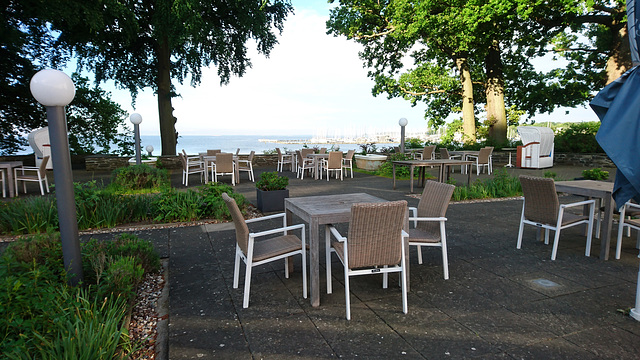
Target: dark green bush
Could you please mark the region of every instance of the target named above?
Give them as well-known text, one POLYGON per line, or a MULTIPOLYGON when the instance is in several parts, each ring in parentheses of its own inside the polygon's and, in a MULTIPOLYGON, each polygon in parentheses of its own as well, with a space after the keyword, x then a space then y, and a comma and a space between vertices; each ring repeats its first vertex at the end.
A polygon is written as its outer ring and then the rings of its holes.
POLYGON ((607 180, 609 176, 609 172, 605 171, 600 168, 593 168, 595 169, 591 169, 582 171, 582 175, 585 179, 592 180, 607 180))
MULTIPOLYGON (((204 207, 203 212, 209 217, 222 220, 231 220, 231 215, 224 201, 221 196, 222 193, 227 193, 230 197, 234 198, 242 212, 246 207, 246 199, 242 194, 234 193, 232 187, 226 184, 211 182, 200 187, 200 193, 203 198, 203 205, 204 207)), ((288 178, 287 180, 287 186, 288 184, 288 178)))
POLYGON ((157 190, 163 187, 170 186, 170 179, 167 170, 151 167, 145 164, 141 164, 115 169, 112 174, 111 186, 117 191, 123 191, 123 192, 147 189, 152 189, 157 190))
POLYGON ((45 233, 54 230, 58 228, 58 224, 57 205, 55 196, 49 195, 38 197, 28 197, 16 199, 12 201, 4 202, 0 203, 0 231, 5 234, 45 233))
POLYGON ((478 179, 473 183, 468 186, 464 186, 456 187, 453 194, 452 199, 456 201, 462 200, 494 198, 518 196, 522 195, 521 185, 518 178, 509 175, 506 170, 500 169, 494 172, 494 177, 483 181, 478 179))
POLYGON ((276 170, 272 172, 265 172, 260 175, 260 179, 256 183, 256 188, 265 191, 284 190, 288 186, 289 180, 286 176, 280 176, 276 170))
POLYGON ((604 151, 596 141, 595 136, 600 126, 600 122, 582 122, 580 123, 564 123, 567 127, 561 130, 556 134, 554 139, 555 147, 554 151, 557 153, 603 153, 604 151))
MULTIPOLYGON (((376 172, 376 175, 388 177, 393 177, 393 166, 392 162, 395 161, 412 160, 411 154, 403 153, 392 153, 387 156, 387 161, 382 164, 376 172)), ((408 178, 410 174, 410 168, 407 166, 396 166, 396 178, 408 178)), ((418 171, 417 167, 414 171, 418 171)))

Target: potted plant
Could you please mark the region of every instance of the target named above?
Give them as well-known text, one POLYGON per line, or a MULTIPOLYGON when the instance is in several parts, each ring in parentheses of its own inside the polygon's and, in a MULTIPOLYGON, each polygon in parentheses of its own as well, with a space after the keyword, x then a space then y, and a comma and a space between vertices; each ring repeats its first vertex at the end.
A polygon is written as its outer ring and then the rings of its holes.
POLYGON ((265 172, 260 175, 260 179, 256 182, 257 196, 257 208, 264 213, 269 212, 284 211, 284 199, 289 197, 289 190, 285 188, 288 186, 289 179, 287 177, 278 175, 278 172, 275 171, 271 172, 265 172))

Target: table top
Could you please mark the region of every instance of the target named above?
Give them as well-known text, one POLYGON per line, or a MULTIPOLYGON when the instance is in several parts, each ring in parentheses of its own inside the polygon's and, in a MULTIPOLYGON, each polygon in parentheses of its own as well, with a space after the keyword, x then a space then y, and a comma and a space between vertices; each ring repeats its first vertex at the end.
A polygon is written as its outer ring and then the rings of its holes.
POLYGON ((586 192, 585 196, 586 195, 601 193, 606 193, 610 195, 613 191, 614 182, 601 181, 591 180, 575 180, 571 181, 559 181, 555 182, 556 190, 559 192, 568 192, 575 193, 579 195, 586 192))
POLYGON ((307 220, 311 218, 319 219, 321 224, 325 224, 335 222, 348 222, 352 204, 357 203, 375 203, 386 202, 386 200, 364 193, 352 193, 350 194, 324 195, 318 196, 298 197, 285 199, 285 209, 307 220))
POLYGON ((392 163, 402 165, 426 166, 442 164, 447 165, 457 165, 472 164, 472 161, 452 159, 429 159, 425 160, 406 160, 392 161, 392 163))
POLYGON ((21 166, 23 165, 23 162, 21 161, 9 161, 7 162, 0 162, 0 167, 3 168, 9 168, 21 166))

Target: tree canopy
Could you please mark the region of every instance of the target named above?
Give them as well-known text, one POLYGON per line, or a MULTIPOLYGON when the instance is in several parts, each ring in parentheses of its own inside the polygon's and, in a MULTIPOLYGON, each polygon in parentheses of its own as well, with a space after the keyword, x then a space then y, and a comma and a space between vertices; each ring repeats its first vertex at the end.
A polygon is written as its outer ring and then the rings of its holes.
POLYGON ((232 75, 242 76, 251 63, 247 55, 247 43, 254 42, 259 52, 267 56, 277 42, 275 31, 282 31, 285 17, 293 10, 288 0, 249 0, 237 1, 215 0, 167 0, 149 1, 115 0, 94 2, 81 0, 61 1, 60 12, 64 15, 53 22, 53 28, 61 33, 55 44, 73 50, 78 59, 78 68, 94 71, 97 81, 112 79, 118 87, 129 89, 134 99, 138 91, 145 88, 152 88, 157 94, 160 127, 163 155, 175 155, 177 139, 171 99, 177 95, 171 81, 176 80, 181 84, 188 78, 193 86, 200 84, 203 67, 215 65, 222 85, 228 83, 232 75))

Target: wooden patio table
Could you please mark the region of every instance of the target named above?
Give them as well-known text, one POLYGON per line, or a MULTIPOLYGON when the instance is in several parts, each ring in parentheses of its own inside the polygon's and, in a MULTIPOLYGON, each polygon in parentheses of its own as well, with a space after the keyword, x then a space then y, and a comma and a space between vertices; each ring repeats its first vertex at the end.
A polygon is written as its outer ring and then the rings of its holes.
MULTIPOLYGON (((352 203, 378 203, 388 201, 365 193, 352 193, 345 194, 316 196, 289 198, 285 199, 285 208, 287 219, 287 224, 292 224, 292 214, 296 215, 309 225, 310 276, 310 297, 311 305, 315 307, 320 306, 320 256, 319 235, 320 225, 344 223, 349 222, 352 203)), ((405 247, 405 255, 407 258, 407 279, 409 278, 408 253, 409 249, 408 242, 405 247)), ((405 228, 408 227, 408 212, 405 224, 405 228)), ((329 263, 325 266, 331 266, 329 263)), ((408 280, 406 285, 409 286, 408 280)))
POLYGON ((608 260, 611 237, 611 233, 613 216, 613 201, 612 197, 613 187, 613 183, 609 182, 590 180, 575 180, 573 181, 559 181, 555 182, 556 191, 576 195, 583 196, 587 198, 598 198, 602 199, 604 208, 604 217, 602 227, 602 235, 600 235, 601 246, 599 259, 608 260))
MULTIPOLYGON (((393 189, 396 189, 396 165, 405 166, 410 166, 410 193, 413 193, 413 172, 415 167, 420 167, 419 179, 423 185, 424 181, 425 169, 428 166, 439 166, 439 173, 438 182, 445 182, 448 178, 450 174, 450 170, 451 166, 465 166, 473 163, 470 161, 451 159, 436 159, 434 160, 412 160, 394 161, 392 162, 393 170, 393 189)), ((470 184, 470 172, 467 172, 467 184, 470 184)))
POLYGON ((14 177, 14 173, 13 169, 19 167, 23 166, 23 161, 10 161, 8 162, 0 162, 0 171, 4 171, 1 169, 5 169, 7 173, 5 180, 6 184, 3 184, 3 186, 7 186, 8 188, 9 197, 13 197, 17 195, 15 191, 14 177))

